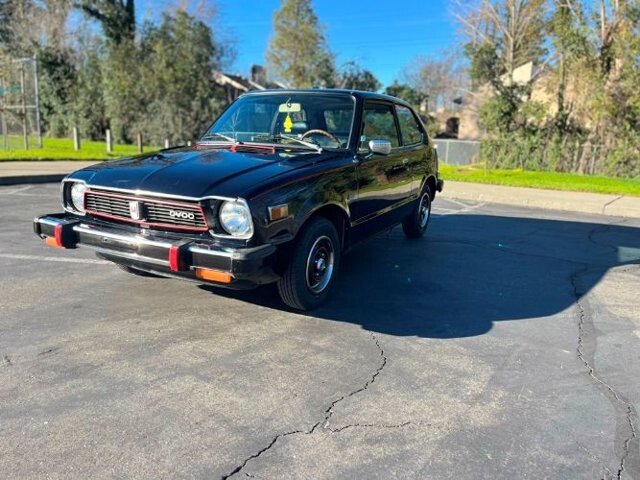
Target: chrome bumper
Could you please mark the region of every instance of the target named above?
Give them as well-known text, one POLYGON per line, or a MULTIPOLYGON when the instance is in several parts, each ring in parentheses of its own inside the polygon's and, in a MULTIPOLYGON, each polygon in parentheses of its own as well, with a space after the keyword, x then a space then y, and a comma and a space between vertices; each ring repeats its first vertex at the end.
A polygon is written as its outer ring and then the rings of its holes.
POLYGON ((196 240, 184 240, 173 242, 148 235, 134 234, 114 228, 99 226, 62 214, 54 214, 40 217, 34 219, 34 232, 46 241, 48 245, 66 248, 86 247, 94 250, 107 259, 130 266, 154 272, 195 278, 195 270, 200 268, 231 273, 235 282, 244 280, 256 284, 267 283, 277 278, 270 267, 277 248, 273 244, 250 248, 226 248, 196 240))

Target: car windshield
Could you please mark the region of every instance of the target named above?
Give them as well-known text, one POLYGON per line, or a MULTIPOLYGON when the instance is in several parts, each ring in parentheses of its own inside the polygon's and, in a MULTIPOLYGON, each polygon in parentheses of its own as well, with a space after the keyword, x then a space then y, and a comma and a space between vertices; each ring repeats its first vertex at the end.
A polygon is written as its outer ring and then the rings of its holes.
POLYGON ((355 100, 348 94, 297 93, 252 94, 240 98, 226 110, 200 140, 206 142, 217 142, 236 141, 246 143, 269 143, 284 144, 288 147, 319 150, 320 148, 337 149, 344 149, 348 147, 354 118, 355 100))

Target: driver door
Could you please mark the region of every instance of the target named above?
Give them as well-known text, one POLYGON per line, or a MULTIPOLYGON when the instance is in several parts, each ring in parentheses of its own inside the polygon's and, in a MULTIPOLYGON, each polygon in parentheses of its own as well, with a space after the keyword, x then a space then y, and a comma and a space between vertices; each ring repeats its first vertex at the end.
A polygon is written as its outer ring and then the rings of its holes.
POLYGON ((353 226, 359 226, 364 237, 397 223, 398 208, 404 205, 411 200, 412 186, 412 178, 409 163, 400 146, 400 134, 394 106, 391 102, 377 101, 366 101, 363 111, 360 144, 358 154, 358 188, 357 197, 351 206, 353 226), (389 155, 375 154, 370 153, 368 144, 371 139, 382 139, 390 141, 392 149, 389 155))

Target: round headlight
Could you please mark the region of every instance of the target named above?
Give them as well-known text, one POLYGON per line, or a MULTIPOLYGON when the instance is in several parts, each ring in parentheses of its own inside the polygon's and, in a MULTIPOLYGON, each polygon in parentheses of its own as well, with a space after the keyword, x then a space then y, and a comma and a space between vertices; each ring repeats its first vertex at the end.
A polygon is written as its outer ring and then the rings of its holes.
POLYGON ((70 191, 70 195, 71 205, 75 210, 81 213, 85 213, 84 200, 84 195, 87 188, 85 184, 81 183, 74 183, 71 187, 70 191))
POLYGON ((225 231, 232 236, 245 237, 250 237, 253 232, 253 227, 250 210, 244 201, 232 200, 234 201, 225 201, 220 208, 219 215, 220 222, 225 231))

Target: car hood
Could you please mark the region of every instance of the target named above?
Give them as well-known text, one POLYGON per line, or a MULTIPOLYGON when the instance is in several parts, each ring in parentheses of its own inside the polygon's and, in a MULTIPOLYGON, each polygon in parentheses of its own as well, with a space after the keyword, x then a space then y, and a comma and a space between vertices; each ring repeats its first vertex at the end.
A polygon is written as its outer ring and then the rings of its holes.
POLYGON ((74 173, 71 177, 84 180, 91 186, 155 192, 166 194, 193 197, 203 197, 213 195, 232 197, 241 196, 263 181, 335 156, 334 152, 317 153, 297 150, 281 151, 274 153, 248 153, 232 152, 226 149, 199 149, 195 147, 184 147, 126 159, 97 164, 74 173))

